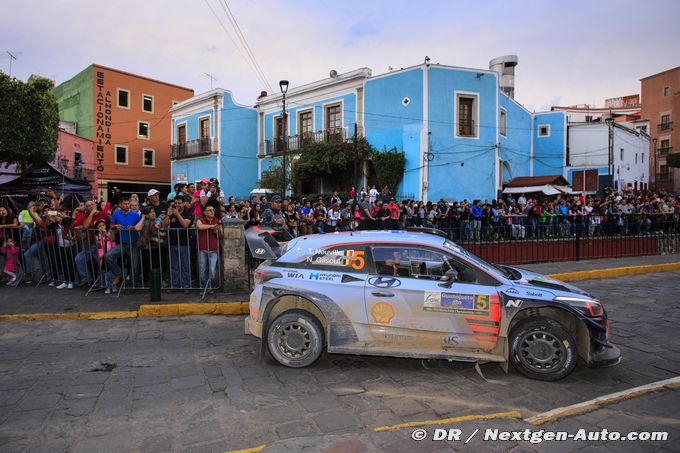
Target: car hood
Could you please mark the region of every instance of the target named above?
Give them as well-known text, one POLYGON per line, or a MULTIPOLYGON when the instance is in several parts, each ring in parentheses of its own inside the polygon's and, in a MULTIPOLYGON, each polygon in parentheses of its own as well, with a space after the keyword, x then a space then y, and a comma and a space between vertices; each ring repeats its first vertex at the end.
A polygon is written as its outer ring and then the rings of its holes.
POLYGON ((534 288, 539 288, 553 292, 573 293, 592 298, 594 297, 587 292, 575 286, 555 279, 548 276, 520 268, 507 266, 521 274, 520 279, 511 281, 514 286, 519 286, 525 288, 533 287, 534 288))

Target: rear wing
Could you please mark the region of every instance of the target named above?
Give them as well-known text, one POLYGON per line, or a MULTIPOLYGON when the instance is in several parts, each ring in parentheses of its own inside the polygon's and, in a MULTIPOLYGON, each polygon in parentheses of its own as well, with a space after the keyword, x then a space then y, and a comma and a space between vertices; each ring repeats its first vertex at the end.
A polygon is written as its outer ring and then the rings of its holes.
POLYGON ((272 228, 258 226, 254 226, 245 231, 245 238, 252 256, 257 259, 265 260, 270 259, 276 260, 282 255, 285 250, 288 241, 294 238, 285 230, 276 230, 272 228))

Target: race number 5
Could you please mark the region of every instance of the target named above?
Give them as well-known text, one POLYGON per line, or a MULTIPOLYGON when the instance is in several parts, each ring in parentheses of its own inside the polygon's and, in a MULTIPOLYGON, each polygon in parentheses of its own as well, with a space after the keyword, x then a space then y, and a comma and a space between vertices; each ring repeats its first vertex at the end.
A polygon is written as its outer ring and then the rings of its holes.
POLYGON ((351 266, 355 269, 358 270, 364 269, 363 268, 365 264, 364 251, 354 251, 352 258, 352 262, 351 266))

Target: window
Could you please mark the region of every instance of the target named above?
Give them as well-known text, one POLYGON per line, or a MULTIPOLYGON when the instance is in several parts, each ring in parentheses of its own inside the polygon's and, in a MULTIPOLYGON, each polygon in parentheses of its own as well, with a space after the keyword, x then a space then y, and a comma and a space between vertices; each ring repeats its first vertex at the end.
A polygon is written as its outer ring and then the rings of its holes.
POLYGON ((143 152, 143 166, 146 167, 155 167, 155 150, 151 149, 144 149, 143 152))
POLYGON ((541 137, 546 137, 550 136, 550 126, 548 125, 539 125, 538 128, 538 136, 541 137))
POLYGON ((670 139, 662 139, 664 140, 660 140, 660 144, 659 153, 660 154, 664 155, 669 153, 670 151, 670 139))
POLYGON ((312 111, 307 111, 299 113, 299 122, 298 133, 304 138, 310 137, 313 132, 313 122, 312 111))
POLYGON ((199 120, 199 124, 200 136, 201 139, 206 139, 210 138, 211 134, 210 133, 210 119, 208 116, 207 118, 203 118, 199 120))
POLYGON ((660 173, 664 174, 668 172, 668 166, 665 164, 661 164, 660 167, 660 173))
POLYGON ((153 108, 153 100, 154 100, 153 96, 149 95, 143 95, 142 98, 142 109, 144 112, 153 113, 154 109, 153 108))
POLYGON ((75 167, 83 165, 82 164, 82 153, 77 151, 74 151, 74 165, 75 167))
POLYGON ((647 126, 645 125, 640 127, 640 131, 643 132, 647 133, 647 126))
POLYGON ((592 122, 593 118, 592 115, 586 115, 585 118, 585 122, 592 122))
POLYGON ((644 160, 645 154, 643 153, 642 152, 640 156, 641 158, 641 164, 644 164, 644 160))
POLYGON ((336 105, 327 106, 325 112, 326 110, 326 130, 328 134, 337 134, 341 133, 342 122, 341 111, 341 104, 334 104, 336 105))
POLYGON ((138 124, 138 137, 140 138, 149 139, 150 137, 150 127, 148 122, 139 121, 138 124))
POLYGON ((274 151, 280 151, 284 150, 284 121, 282 116, 280 116, 275 118, 275 142, 274 151))
POLYGON ((177 144, 182 145, 186 144, 186 124, 182 124, 177 127, 177 144))
POLYGON ((659 126, 659 130, 662 131, 670 130, 671 128, 671 115, 669 114, 665 114, 661 115, 661 121, 659 126))
POLYGON ((117 106, 120 108, 130 109, 129 100, 129 96, 130 92, 128 90, 122 89, 118 88, 120 89, 117 89, 117 106))
POLYGON ((668 86, 664 86, 663 89, 663 97, 668 97, 670 94, 670 87, 668 86))
POLYGON ((507 124, 507 113, 504 109, 500 109, 500 134, 504 136, 508 135, 507 134, 506 132, 507 124))
POLYGON ((473 95, 457 94, 456 97, 456 135, 462 137, 477 137, 477 126, 475 123, 477 116, 477 96, 473 95))
POLYGON ((623 161, 624 159, 624 148, 620 148, 620 160, 623 161))
POLYGON ((128 146, 116 145, 115 148, 115 163, 118 164, 127 165, 128 163, 128 146))
POLYGON ((635 157, 634 162, 636 165, 638 162, 638 153, 635 153, 635 157))

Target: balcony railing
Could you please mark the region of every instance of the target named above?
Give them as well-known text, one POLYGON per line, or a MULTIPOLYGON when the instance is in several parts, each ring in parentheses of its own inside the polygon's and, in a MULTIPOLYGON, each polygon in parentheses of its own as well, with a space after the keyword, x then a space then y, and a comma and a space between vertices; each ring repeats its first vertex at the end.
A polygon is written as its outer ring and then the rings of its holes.
POLYGON ((672 148, 670 147, 663 147, 658 149, 658 154, 662 156, 665 155, 672 153, 672 148))
POLYGON ((658 125, 658 132, 660 132, 671 131, 673 122, 672 121, 670 122, 663 122, 659 124, 658 125))
POLYGON ((192 140, 182 144, 175 144, 171 145, 171 158, 172 160, 209 155, 218 151, 215 140, 210 138, 192 140))
POLYGON ((667 181, 671 181, 672 179, 672 173, 670 172, 667 172, 663 173, 657 173, 656 176, 656 181, 660 182, 667 181))
POLYGON ((90 181, 90 182, 95 180, 95 169, 85 168, 81 165, 69 165, 63 166, 63 164, 60 168, 61 173, 70 178, 83 181, 90 181))
MULTIPOLYGON (((348 137, 347 129, 343 128, 336 128, 327 130, 295 135, 287 137, 287 148, 282 138, 265 140, 263 149, 265 155, 276 155, 286 151, 297 151, 304 150, 305 147, 313 143, 342 142, 350 140, 353 137, 348 137)), ((361 136, 361 128, 359 128, 358 135, 361 136)))

